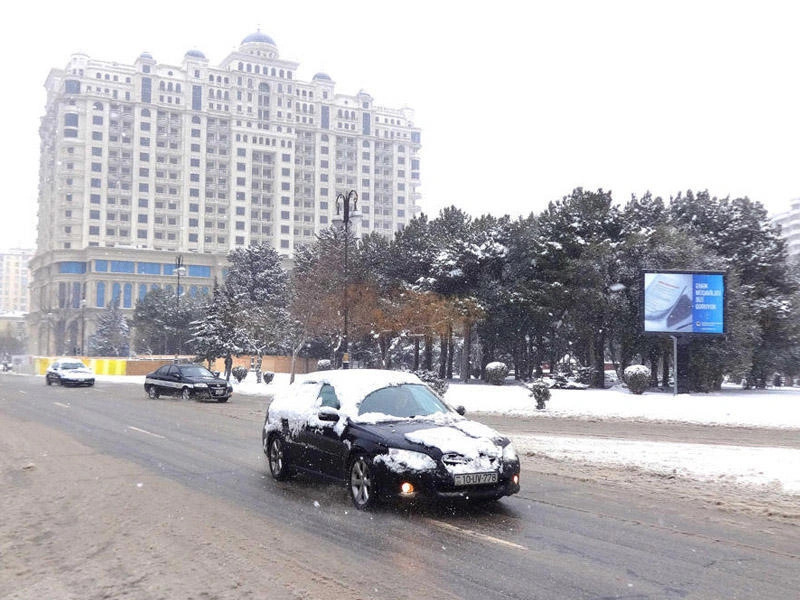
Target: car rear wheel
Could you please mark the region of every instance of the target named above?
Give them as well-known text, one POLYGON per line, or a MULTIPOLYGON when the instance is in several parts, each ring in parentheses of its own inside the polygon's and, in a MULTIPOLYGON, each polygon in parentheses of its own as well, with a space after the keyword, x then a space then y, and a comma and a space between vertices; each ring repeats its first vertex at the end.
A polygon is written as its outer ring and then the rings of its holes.
POLYGON ((266 438, 267 444, 266 452, 272 477, 279 481, 286 480, 289 476, 289 466, 284 453, 284 445, 281 436, 276 434, 269 438, 266 438))
POLYGON ((159 398, 159 394, 156 387, 151 385, 152 386, 148 386, 147 390, 147 394, 150 399, 157 399, 159 398))
POLYGON ((181 393, 181 398, 184 400, 190 400, 191 398, 191 392, 189 388, 187 387, 183 387, 181 393))
POLYGON ((359 510, 368 510, 374 508, 377 503, 376 489, 373 470, 371 461, 366 457, 362 455, 358 455, 352 461, 348 470, 349 478, 349 491, 354 504, 359 510))

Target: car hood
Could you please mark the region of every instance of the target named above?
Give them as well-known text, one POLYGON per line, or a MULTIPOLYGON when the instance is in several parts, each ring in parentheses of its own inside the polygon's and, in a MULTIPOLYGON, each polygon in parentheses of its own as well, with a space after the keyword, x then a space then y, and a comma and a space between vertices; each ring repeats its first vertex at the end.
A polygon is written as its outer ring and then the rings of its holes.
POLYGON ((66 378, 75 377, 84 377, 87 375, 93 375, 93 371, 88 368, 78 368, 76 369, 63 370, 59 371, 59 375, 66 378))
POLYGON ((509 443, 508 439, 485 425, 467 419, 450 417, 430 419, 426 418, 418 418, 407 420, 376 423, 353 423, 351 427, 357 427, 381 439, 390 447, 423 452, 438 460, 444 455, 457 455, 463 457, 474 457, 483 456, 496 457, 501 455, 503 447, 509 443))

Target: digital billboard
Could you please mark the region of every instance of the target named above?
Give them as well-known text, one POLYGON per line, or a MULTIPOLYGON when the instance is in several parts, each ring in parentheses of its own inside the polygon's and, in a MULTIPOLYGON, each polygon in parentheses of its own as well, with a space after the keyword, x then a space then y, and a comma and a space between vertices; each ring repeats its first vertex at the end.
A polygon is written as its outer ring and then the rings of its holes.
POLYGON ((725 274, 721 272, 660 271, 644 271, 643 276, 643 329, 644 333, 711 334, 720 335, 726 333, 725 296, 725 274))

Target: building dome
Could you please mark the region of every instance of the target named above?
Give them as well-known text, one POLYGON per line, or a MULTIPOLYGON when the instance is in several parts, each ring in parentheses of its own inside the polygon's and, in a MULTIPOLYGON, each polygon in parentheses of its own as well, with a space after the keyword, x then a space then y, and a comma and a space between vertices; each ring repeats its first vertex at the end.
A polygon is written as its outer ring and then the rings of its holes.
POLYGON ((144 59, 153 60, 153 56, 148 52, 142 52, 142 53, 139 58, 142 59, 144 59))
POLYGON ((198 50, 194 49, 186 52, 185 57, 186 58, 191 58, 206 59, 206 57, 203 52, 202 52, 198 50))
POLYGON ((332 81, 331 77, 328 74, 321 72, 316 74, 315 74, 312 79, 314 81, 322 80, 323 81, 332 81))
POLYGON ((273 39, 259 30, 256 32, 251 34, 246 37, 242 40, 242 44, 255 43, 260 43, 269 44, 273 46, 277 46, 276 45, 273 39))

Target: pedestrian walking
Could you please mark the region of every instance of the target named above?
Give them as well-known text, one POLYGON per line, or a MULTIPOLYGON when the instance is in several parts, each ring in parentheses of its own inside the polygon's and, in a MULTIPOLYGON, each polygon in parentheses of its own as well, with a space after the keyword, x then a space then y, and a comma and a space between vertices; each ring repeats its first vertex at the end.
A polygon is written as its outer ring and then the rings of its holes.
POLYGON ((224 362, 225 368, 225 375, 226 381, 229 381, 231 376, 232 364, 233 363, 231 354, 229 352, 226 357, 224 362))

